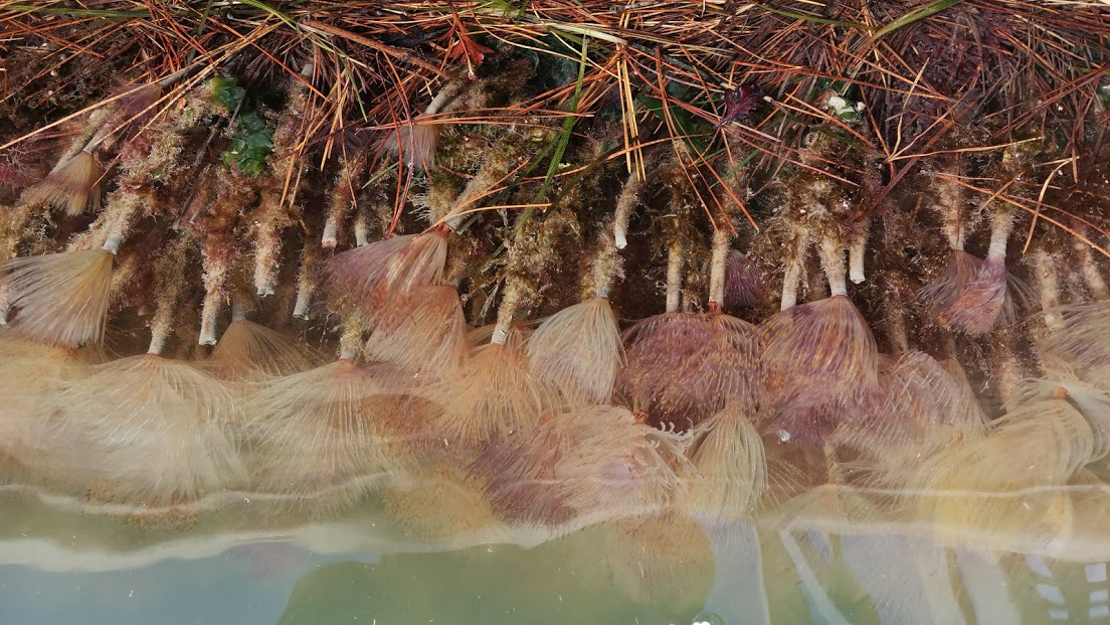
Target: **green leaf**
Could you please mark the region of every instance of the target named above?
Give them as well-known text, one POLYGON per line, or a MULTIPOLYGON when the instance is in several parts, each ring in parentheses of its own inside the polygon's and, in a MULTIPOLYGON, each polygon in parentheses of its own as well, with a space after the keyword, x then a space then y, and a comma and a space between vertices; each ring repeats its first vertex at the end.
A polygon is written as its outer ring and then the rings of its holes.
POLYGON ((256 110, 249 110, 241 112, 238 119, 240 127, 246 131, 252 133, 261 131, 267 127, 266 119, 256 110))
POLYGON ((260 98, 254 96, 248 97, 245 89, 238 85, 236 78, 220 77, 212 80, 212 98, 215 104, 230 112, 237 112, 235 131, 229 142, 229 148, 221 154, 221 158, 227 166, 236 168, 244 174, 255 175, 262 173, 267 167, 267 160, 273 149, 273 129, 260 109, 262 103, 260 98))
POLYGON ((244 138, 245 148, 263 149, 269 151, 272 147, 271 132, 261 132, 251 133, 245 136, 244 138))
POLYGON ((239 170, 243 173, 252 176, 257 176, 265 171, 265 162, 266 161, 254 158, 240 158, 237 164, 239 170))
POLYGON ((239 86, 235 78, 217 77, 211 80, 212 92, 211 96, 214 103, 219 106, 230 112, 236 109, 246 94, 246 90, 239 86))

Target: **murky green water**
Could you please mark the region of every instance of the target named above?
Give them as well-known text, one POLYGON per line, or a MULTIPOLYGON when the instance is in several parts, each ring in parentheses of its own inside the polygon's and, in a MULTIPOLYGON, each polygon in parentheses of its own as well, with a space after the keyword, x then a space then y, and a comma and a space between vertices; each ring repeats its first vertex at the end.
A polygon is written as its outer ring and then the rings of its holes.
MULTIPOLYGON (((280 502, 243 496, 175 527, 151 527, 117 517, 110 509, 18 490, 7 490, 0 501, 0 601, 5 625, 75 623, 124 625, 377 623, 542 624, 743 624, 1082 623, 1110 621, 1110 586, 1106 562, 1110 556, 1103 525, 1110 492, 1095 486, 1022 492, 1012 509, 1027 509, 1032 516, 976 525, 950 516, 951 523, 923 522, 879 493, 827 487, 804 493, 765 514, 729 521, 710 521, 675 512, 614 516, 578 527, 537 529, 457 523, 466 515, 445 498, 439 510, 372 498, 329 518, 318 518, 280 502)), ((952 510, 972 510, 978 503, 970 495, 952 510)))

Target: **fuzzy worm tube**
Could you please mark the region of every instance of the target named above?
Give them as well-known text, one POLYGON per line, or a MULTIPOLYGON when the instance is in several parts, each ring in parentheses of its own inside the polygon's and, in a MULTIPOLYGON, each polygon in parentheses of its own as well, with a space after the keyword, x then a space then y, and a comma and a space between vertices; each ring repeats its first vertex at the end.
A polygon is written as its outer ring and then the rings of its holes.
POLYGON ((307 320, 309 318, 312 299, 317 286, 316 266, 319 254, 319 249, 311 239, 311 235, 307 235, 302 253, 302 257, 298 274, 298 288, 293 313, 294 318, 307 320))
POLYGON ((599 299, 609 299, 615 277, 622 273, 622 259, 617 253, 617 249, 613 238, 603 235, 601 239, 601 245, 593 266, 594 296, 599 299))
POLYGON ((509 335, 521 297, 520 289, 515 279, 510 278, 507 282, 498 313, 496 322, 491 339, 491 344, 505 345, 509 335))
POLYGON ((863 283, 866 279, 865 272, 865 262, 866 246, 869 234, 870 220, 868 219, 857 224, 851 235, 849 245, 849 279, 855 284, 863 283))
POLYGON ((633 172, 624 184, 618 199, 614 218, 613 231, 616 249, 623 250, 627 245, 627 230, 633 208, 637 205, 645 184, 637 172, 633 172))
POLYGON ((1006 255, 1009 237, 1012 230, 1014 219, 1013 211, 1010 209, 1000 209, 992 215, 991 236, 986 261, 1004 262, 1006 255))
MULTIPOLYGON (((951 180, 936 178, 938 201, 937 206, 943 229, 951 249, 961 251, 963 250, 965 241, 963 211, 964 191, 961 185, 951 180)), ((957 176, 961 173, 961 161, 958 160, 952 169, 957 176)))
POLYGON ((257 192, 233 169, 220 169, 219 174, 216 198, 208 207, 208 220, 204 231, 203 260, 205 295, 202 305, 200 332, 198 338, 200 344, 215 345, 217 341, 217 320, 227 300, 227 286, 228 278, 238 259, 240 249, 234 235, 239 215, 245 212, 257 199, 257 192))
POLYGON ((339 360, 356 361, 361 350, 362 340, 365 327, 364 323, 359 319, 351 319, 345 324, 343 332, 340 337, 339 346, 339 360))
POLYGON ((281 232, 295 223, 294 214, 294 197, 282 198, 286 181, 296 179, 300 174, 289 170, 298 164, 298 151, 303 131, 304 113, 308 106, 308 91, 314 65, 310 62, 301 67, 301 80, 291 79, 288 100, 284 109, 278 118, 272 140, 273 154, 270 159, 272 171, 269 187, 262 190, 259 208, 256 212, 254 285, 258 296, 269 296, 275 293, 282 248, 281 232), (288 169, 278 170, 277 164, 285 164, 288 169))
POLYGON ((280 193, 276 189, 266 188, 261 191, 256 227, 254 265, 254 284, 257 295, 261 297, 273 295, 276 291, 276 285, 282 247, 280 232, 291 221, 288 217, 286 208, 282 205, 280 193))
POLYGON ((247 308, 237 299, 232 302, 232 321, 247 321, 247 308))
POLYGON ((160 356, 164 351, 166 342, 171 332, 173 314, 171 310, 167 315, 158 314, 162 312, 161 306, 151 325, 151 341, 148 348, 148 354, 160 356))
POLYGON ((184 271, 187 264, 186 254, 190 243, 188 235, 182 235, 171 246, 166 255, 161 258, 156 268, 154 286, 156 294, 156 302, 155 311, 150 323, 151 333, 151 340, 148 353, 154 355, 162 355, 165 345, 172 331, 177 301, 184 287, 184 271))
POLYGON ((787 259, 783 282, 780 310, 787 310, 797 304, 798 291, 801 281, 804 260, 809 247, 809 239, 804 233, 796 232, 793 247, 787 259))
POLYGON ((906 307, 901 296, 895 295, 883 299, 883 307, 885 312, 886 332, 891 345, 896 353, 905 353, 909 351, 909 344, 905 320, 906 314, 906 307))
POLYGON ((1110 289, 1107 285, 1100 272, 1092 253, 1090 245, 1083 241, 1077 238, 1075 241, 1075 248, 1079 254, 1082 267, 1083 276, 1093 299, 1098 300, 1103 300, 1110 299, 1110 289))
POLYGON ((469 181, 455 200, 452 207, 444 214, 434 214, 430 216, 433 223, 444 221, 452 230, 456 230, 468 212, 474 209, 476 204, 508 177, 518 164, 518 157, 521 153, 521 148, 517 139, 510 136, 494 145, 479 169, 469 181))
POLYGON ((1060 330, 1064 325, 1059 313, 1060 303, 1058 277, 1055 264, 1049 253, 1043 249, 1037 249, 1033 255, 1033 259, 1041 300, 1041 308, 1044 315, 1045 323, 1049 330, 1060 330))
POLYGON ((846 278, 843 247, 837 237, 831 235, 827 235, 822 238, 819 247, 819 252, 822 266, 829 284, 831 296, 847 296, 846 278))
POLYGON ((340 157, 341 165, 330 200, 329 207, 322 234, 321 244, 324 249, 332 249, 337 247, 340 227, 347 219, 356 202, 356 190, 359 186, 358 179, 362 171, 365 162, 361 155, 340 157))
POLYGON ((363 208, 358 211, 354 225, 354 233, 356 246, 360 247, 370 243, 370 221, 366 209, 363 208))
POLYGON ((710 276, 709 291, 709 310, 719 312, 724 303, 725 278, 729 248, 732 236, 725 227, 721 227, 714 233, 711 248, 710 276))
POLYGON ((666 278, 666 312, 678 312, 681 301, 681 292, 685 251, 684 241, 678 236, 668 248, 668 258, 666 278))

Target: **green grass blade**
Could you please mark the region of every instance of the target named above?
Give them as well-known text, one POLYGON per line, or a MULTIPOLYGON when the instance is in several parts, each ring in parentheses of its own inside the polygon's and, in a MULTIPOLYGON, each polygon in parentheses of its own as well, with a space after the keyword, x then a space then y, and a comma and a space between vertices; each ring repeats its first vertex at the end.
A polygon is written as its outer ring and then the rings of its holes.
MULTIPOLYGON (((588 42, 588 37, 582 40, 579 70, 575 91, 569 106, 570 114, 564 119, 560 133, 558 137, 545 179, 534 198, 533 203, 542 201, 546 194, 562 161, 578 116, 576 115, 584 82, 585 69, 587 64, 588 42)), ((518 220, 514 230, 514 237, 531 216, 535 209, 529 206, 518 220)))
POLYGON ((874 29, 865 24, 827 19, 807 14, 780 9, 764 4, 756 4, 759 8, 780 16, 816 23, 824 24, 841 27, 870 31, 874 29))
POLYGON ((901 17, 881 28, 872 36, 871 41, 874 41, 890 33, 911 23, 938 13, 963 1, 964 0, 937 0, 930 4, 911 11, 905 14, 901 17))
MULTIPOLYGON (((573 114, 577 112, 583 86, 588 50, 588 38, 583 38, 582 43, 578 75, 575 91, 568 109, 571 114, 564 119, 560 133, 545 149, 529 168, 521 176, 527 175, 549 153, 554 152, 544 181, 533 199, 533 204, 542 201, 550 187, 567 147, 578 116, 573 114)), ((525 209, 516 223, 513 230, 513 237, 516 237, 535 211, 534 206, 525 209)), ((502 241, 479 271, 483 272, 490 267, 507 247, 506 241, 502 241)))
POLYGON ((284 13, 259 0, 238 0, 239 3, 255 8, 270 14, 276 17, 295 30, 300 31, 299 27, 295 20, 284 13))

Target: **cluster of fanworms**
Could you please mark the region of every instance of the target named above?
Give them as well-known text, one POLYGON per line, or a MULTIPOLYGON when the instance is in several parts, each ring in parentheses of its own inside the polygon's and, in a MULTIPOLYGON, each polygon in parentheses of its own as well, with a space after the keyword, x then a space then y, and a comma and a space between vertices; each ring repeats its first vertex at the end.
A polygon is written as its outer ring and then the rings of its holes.
MULTIPOLYGON (((431 82, 408 117, 385 128, 333 133, 322 140, 305 123, 318 84, 311 58, 278 83, 249 84, 196 62, 152 84, 131 85, 65 124, 57 147, 42 140, 33 156, 4 155, 10 204, 0 209, 0 317, 0 449, 3 479, 159 514, 230 492, 266 492, 327 512, 425 473, 447 474, 481 494, 473 504, 503 522, 560 525, 603 515, 680 508, 727 518, 753 514, 813 484, 862 483, 905 489, 1010 489, 1084 479, 1103 470, 1110 446, 1110 322, 1101 205, 1091 198, 1102 169, 1062 159, 1049 135, 1023 126, 990 150, 977 150, 973 129, 961 128, 920 157, 916 171, 894 186, 881 157, 853 147, 870 133, 865 106, 831 90, 819 91, 812 106, 830 121, 808 126, 796 152, 767 172, 740 158, 709 161, 696 137, 672 137, 625 150, 627 128, 603 111, 571 132, 520 104, 540 89, 534 57, 504 49, 477 69, 431 82), (465 115, 513 106, 514 116, 495 124, 470 122, 465 115), (1041 210, 1050 189, 1052 202, 1074 202, 1069 214, 1041 210)), ((718 135, 730 156, 750 151, 742 124, 778 102, 755 83, 725 86, 718 135)), ((936 515, 978 515, 937 505, 936 515)))

